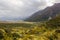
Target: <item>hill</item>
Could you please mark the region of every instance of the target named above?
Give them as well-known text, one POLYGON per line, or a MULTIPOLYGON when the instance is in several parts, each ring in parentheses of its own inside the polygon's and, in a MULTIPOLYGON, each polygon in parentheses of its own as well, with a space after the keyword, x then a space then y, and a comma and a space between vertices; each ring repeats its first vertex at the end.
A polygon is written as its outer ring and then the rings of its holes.
POLYGON ((43 10, 41 10, 35 13, 31 16, 24 21, 27 21, 34 22, 45 21, 55 18, 56 16, 60 14, 60 3, 56 3, 52 6, 48 7, 43 10))

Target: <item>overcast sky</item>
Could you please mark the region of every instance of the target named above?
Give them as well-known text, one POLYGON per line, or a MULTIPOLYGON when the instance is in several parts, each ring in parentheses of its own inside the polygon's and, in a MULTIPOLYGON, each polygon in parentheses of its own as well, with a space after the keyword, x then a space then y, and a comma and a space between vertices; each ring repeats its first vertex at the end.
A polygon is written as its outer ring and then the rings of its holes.
POLYGON ((41 10, 48 6, 50 6, 57 2, 60 2, 60 0, 0 0, 0 20, 6 19, 9 18, 7 19, 18 18, 25 18, 31 15, 35 12, 39 10, 41 10))

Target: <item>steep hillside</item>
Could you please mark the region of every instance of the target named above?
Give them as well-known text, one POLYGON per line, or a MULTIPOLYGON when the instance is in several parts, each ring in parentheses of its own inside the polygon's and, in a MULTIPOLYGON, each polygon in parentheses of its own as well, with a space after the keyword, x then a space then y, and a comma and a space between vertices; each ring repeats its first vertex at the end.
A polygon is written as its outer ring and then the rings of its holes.
POLYGON ((60 15, 60 3, 55 3, 53 6, 45 8, 44 10, 41 10, 35 13, 24 21, 31 21, 35 22, 38 21, 36 22, 43 21, 49 20, 55 18, 59 13, 60 15))
POLYGON ((60 15, 57 15, 59 16, 55 16, 57 17, 50 20, 47 22, 46 21, 47 26, 52 27, 50 28, 55 28, 60 27, 60 15))

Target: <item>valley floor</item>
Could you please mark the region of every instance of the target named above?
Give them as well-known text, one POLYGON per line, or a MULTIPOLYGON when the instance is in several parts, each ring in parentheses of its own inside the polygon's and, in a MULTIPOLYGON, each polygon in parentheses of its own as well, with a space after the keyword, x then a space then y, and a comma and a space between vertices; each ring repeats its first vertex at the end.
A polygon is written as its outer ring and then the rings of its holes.
POLYGON ((60 27, 57 27, 55 28, 47 26, 45 23, 28 23, 30 24, 26 23, 8 23, 10 24, 6 23, 0 23, 0 40, 60 40, 60 27))

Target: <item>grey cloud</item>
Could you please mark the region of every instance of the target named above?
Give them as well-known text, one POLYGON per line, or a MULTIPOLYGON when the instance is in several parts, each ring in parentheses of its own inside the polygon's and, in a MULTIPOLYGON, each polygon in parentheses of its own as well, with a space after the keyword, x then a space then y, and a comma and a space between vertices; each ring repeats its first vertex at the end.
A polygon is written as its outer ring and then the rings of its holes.
POLYGON ((9 18, 25 18, 31 15, 35 12, 44 8, 45 6, 46 8, 46 4, 47 4, 45 0, 0 0, 0 19, 4 18, 4 19, 8 17, 9 18), (18 2, 22 2, 22 6, 20 3, 18 2), (13 3, 16 2, 16 4, 13 3))
POLYGON ((56 3, 60 3, 60 0, 55 0, 56 3))

